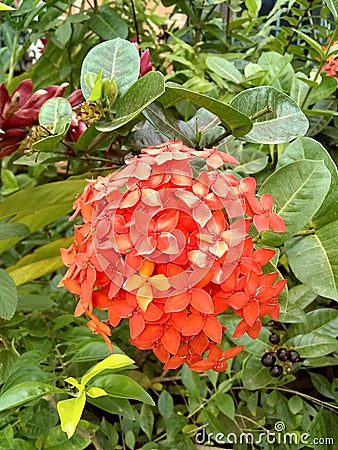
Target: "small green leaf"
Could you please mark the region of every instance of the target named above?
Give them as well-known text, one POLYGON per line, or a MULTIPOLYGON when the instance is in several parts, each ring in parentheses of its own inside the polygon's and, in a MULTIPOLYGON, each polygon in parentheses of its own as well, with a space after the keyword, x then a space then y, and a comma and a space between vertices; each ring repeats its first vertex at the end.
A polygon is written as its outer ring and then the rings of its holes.
POLYGON ((103 396, 108 395, 108 393, 102 389, 100 388, 94 387, 92 387, 87 390, 86 389, 86 393, 89 397, 93 398, 97 398, 103 396))
POLYGON ((141 428, 147 436, 149 440, 150 442, 152 438, 152 433, 154 425, 154 415, 152 410, 150 406, 146 404, 142 404, 140 414, 140 426, 141 428))
POLYGON ((28 381, 18 384, 11 388, 5 391, 0 397, 0 412, 8 409, 17 407, 24 404, 37 399, 47 394, 54 393, 64 393, 64 390, 55 387, 51 385, 40 382, 34 381, 28 381))
POLYGON ((10 195, 19 190, 19 186, 18 181, 15 175, 10 170, 3 167, 1 169, 1 180, 2 184, 0 193, 4 196, 10 195))
POLYGON ((42 105, 39 114, 39 124, 45 127, 52 125, 52 128, 48 130, 53 134, 64 133, 70 123, 72 119, 72 108, 69 102, 64 98, 60 97, 56 97, 48 100, 42 105))
POLYGON ((128 26, 126 22, 121 17, 121 15, 114 11, 114 9, 107 4, 98 8, 97 11, 93 11, 92 15, 88 22, 89 28, 93 31, 105 41, 119 37, 125 39, 127 38, 128 34, 128 26))
POLYGON ((0 294, 0 317, 4 319, 8 320, 12 318, 16 310, 18 298, 16 287, 14 281, 11 276, 6 273, 3 269, 0 269, 0 287, 1 285, 0 294))
POLYGON ((303 401, 298 395, 293 395, 288 401, 288 405, 290 410, 292 414, 296 415, 297 414, 304 408, 303 401))
POLYGON ((76 379, 72 377, 69 377, 64 380, 69 384, 70 384, 75 387, 82 393, 82 392, 84 389, 84 385, 81 385, 76 379))
POLYGON ((76 428, 80 420, 85 404, 86 400, 86 396, 84 392, 82 392, 79 397, 72 398, 65 400, 59 401, 57 404, 57 410, 60 418, 61 424, 61 428, 67 435, 69 439, 74 435, 76 428))
POLYGON ((105 132, 112 131, 121 127, 135 118, 151 103, 164 93, 164 76, 159 72, 152 71, 148 73, 131 86, 125 94, 116 101, 114 105, 115 113, 115 118, 109 122, 98 122, 96 126, 97 130, 105 132))
POLYGON ((236 68, 234 64, 227 60, 221 57, 217 56, 207 56, 206 60, 206 64, 208 68, 216 73, 221 77, 226 80, 236 84, 240 84, 243 80, 243 76, 240 71, 236 68))
POLYGON ((158 408, 159 412, 161 415, 165 420, 169 418, 173 413, 174 409, 174 405, 172 397, 168 391, 167 390, 163 390, 160 395, 158 401, 158 408))
POLYGON ((233 399, 230 394, 218 393, 214 398, 214 400, 218 409, 227 417, 231 420, 234 421, 235 415, 235 408, 233 399))
POLYGON ((103 371, 107 369, 116 369, 124 367, 133 364, 134 361, 127 356, 122 354, 114 354, 109 356, 102 361, 97 364, 93 367, 82 377, 81 382, 82 385, 86 385, 93 377, 99 374, 103 371))

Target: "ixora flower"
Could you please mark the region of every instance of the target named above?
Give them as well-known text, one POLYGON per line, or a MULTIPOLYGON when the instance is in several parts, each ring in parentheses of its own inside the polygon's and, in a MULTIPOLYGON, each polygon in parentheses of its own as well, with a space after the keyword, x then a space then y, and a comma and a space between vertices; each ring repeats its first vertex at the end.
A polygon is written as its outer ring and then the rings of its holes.
POLYGON ((263 268, 275 254, 272 249, 262 248, 254 249, 253 239, 248 233, 251 222, 261 232, 267 229, 286 231, 282 219, 272 211, 272 197, 267 195, 258 200, 255 194, 256 182, 251 176, 240 180, 219 170, 224 163, 237 164, 234 158, 215 149, 193 150, 179 141, 169 141, 163 144, 143 149, 140 155, 128 160, 125 167, 105 177, 89 180, 83 192, 74 202, 75 211, 71 219, 80 214, 84 224, 75 226, 74 243, 60 252, 68 270, 59 285, 64 286, 79 299, 74 315, 86 314, 90 319, 88 325, 94 333, 99 333, 109 344, 110 326, 116 327, 122 319, 128 319, 130 327, 130 342, 140 349, 151 349, 166 369, 175 369, 185 363, 193 370, 199 372, 206 370, 223 371, 228 367, 227 361, 243 350, 241 345, 225 350, 220 346, 225 328, 217 317, 229 309, 238 315, 238 323, 233 336, 239 337, 246 333, 255 339, 262 328, 261 318, 267 314, 276 321, 279 313, 278 296, 286 284, 285 280, 277 280, 278 272, 263 273, 263 268), (198 175, 194 174, 190 164, 194 158, 203 158, 205 165, 198 175), (95 309, 106 309, 108 319, 102 324, 95 314, 95 309))
MULTIPOLYGON (((27 135, 31 127, 38 124, 38 115, 41 107, 46 100, 55 97, 59 97, 63 95, 68 84, 64 82, 61 86, 53 85, 44 89, 40 89, 32 94, 33 87, 31 79, 26 79, 19 84, 11 96, 3 83, 0 87, 0 159, 12 154, 18 149, 21 143, 27 135)), ((73 106, 81 101, 82 95, 81 90, 77 90, 68 98, 73 106)), ((78 124, 73 123, 73 129, 77 128, 78 124)))

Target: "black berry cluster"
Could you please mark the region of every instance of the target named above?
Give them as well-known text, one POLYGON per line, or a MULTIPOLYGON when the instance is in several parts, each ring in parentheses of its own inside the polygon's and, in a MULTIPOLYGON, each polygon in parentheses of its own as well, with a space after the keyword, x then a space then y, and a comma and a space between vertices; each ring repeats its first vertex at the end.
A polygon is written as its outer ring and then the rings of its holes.
POLYGON ((270 347, 263 355, 261 359, 262 365, 269 368, 270 373, 272 377, 277 377, 281 376, 285 372, 289 372, 292 364, 300 361, 300 356, 298 352, 293 349, 289 349, 280 345, 280 336, 274 333, 269 335, 269 340, 272 345, 270 347))

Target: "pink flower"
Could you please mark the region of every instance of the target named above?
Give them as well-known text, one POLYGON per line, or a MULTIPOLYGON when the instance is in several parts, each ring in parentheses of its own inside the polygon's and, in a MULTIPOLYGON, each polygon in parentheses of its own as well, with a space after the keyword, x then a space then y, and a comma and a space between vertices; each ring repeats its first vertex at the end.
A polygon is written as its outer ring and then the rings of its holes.
MULTIPOLYGON (((153 67, 150 58, 150 53, 149 49, 144 50, 146 51, 140 53, 140 67, 139 78, 144 76, 147 73, 153 70, 153 67)), ((133 44, 137 51, 139 52, 139 47, 137 42, 133 42, 133 44)))

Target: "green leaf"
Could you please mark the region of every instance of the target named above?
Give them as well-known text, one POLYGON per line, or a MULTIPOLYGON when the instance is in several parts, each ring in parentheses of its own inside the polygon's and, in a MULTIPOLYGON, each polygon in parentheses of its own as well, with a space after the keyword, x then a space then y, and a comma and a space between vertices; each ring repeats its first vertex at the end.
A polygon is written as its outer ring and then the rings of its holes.
POLYGON ((263 244, 278 246, 302 228, 309 222, 321 205, 329 189, 331 176, 323 161, 301 160, 280 168, 269 177, 263 184, 259 190, 259 195, 267 193, 272 194, 277 213, 280 214, 284 221, 287 229, 286 233, 274 233, 270 231, 264 232, 262 240, 263 244))
POLYGON ((87 72, 91 72, 97 74, 102 68, 102 77, 115 80, 120 95, 124 95, 127 91, 138 79, 140 67, 140 59, 136 48, 129 42, 118 37, 118 38, 101 43, 91 49, 86 56, 83 62, 81 72, 81 89, 86 100, 90 95, 90 91, 84 82, 87 72))
MULTIPOLYGON (((43 446, 43 450, 82 450, 87 448, 91 443, 91 438, 82 436, 76 433, 69 439, 65 433, 61 429, 59 425, 50 431, 47 435, 44 441, 43 446)), ((80 428, 82 429, 84 421, 80 420, 80 428)))
POLYGON ((158 401, 158 409, 161 416, 166 420, 173 414, 174 410, 174 405, 172 397, 168 391, 167 390, 163 390, 160 395, 158 401))
POLYGON ((224 79, 233 82, 231 83, 240 84, 243 80, 243 76, 240 71, 236 68, 234 64, 223 58, 218 56, 207 56, 206 61, 205 61, 208 68, 224 79))
POLYGON ((95 383, 95 387, 100 387, 106 391, 110 396, 119 398, 132 399, 138 400, 152 406, 156 406, 153 401, 149 394, 137 383, 129 377, 124 375, 116 374, 110 374, 108 375, 101 375, 96 378, 95 383))
POLYGON ((93 14, 89 20, 88 23, 89 28, 96 33, 100 37, 105 40, 113 39, 119 37, 123 39, 126 39, 128 35, 128 27, 125 21, 121 17, 120 15, 107 5, 102 6, 104 7, 98 7, 97 12, 93 10, 93 14))
POLYGON ((288 142, 297 137, 305 134, 308 128, 308 121, 306 117, 292 98, 280 91, 270 86, 262 86, 245 90, 235 96, 231 101, 230 105, 250 117, 265 110, 269 105, 272 109, 272 112, 265 113, 253 121, 253 127, 251 131, 243 137, 246 141, 255 143, 266 144, 275 144, 288 142))
POLYGON ((23 190, 12 195, 11 197, 0 203, 0 219, 8 217, 13 215, 18 217, 34 213, 36 214, 38 210, 52 206, 59 206, 62 204, 66 204, 70 210, 77 194, 81 193, 86 184, 86 180, 66 180, 68 181, 54 182, 23 190))
POLYGON ((162 106, 155 103, 151 103, 143 112, 143 114, 150 124, 157 130, 161 133, 165 135, 169 139, 173 139, 182 140, 183 143, 193 148, 195 147, 195 142, 191 140, 191 130, 189 126, 184 121, 174 118, 170 113, 166 112, 162 106))
POLYGON ((302 358, 314 358, 327 355, 334 352, 338 352, 338 341, 334 338, 320 334, 314 333, 309 334, 299 335, 294 337, 290 339, 285 342, 285 346, 294 346, 299 353, 302 358))
POLYGON ((217 394, 214 398, 217 407, 226 417, 230 418, 230 420, 234 421, 235 415, 235 408, 233 399, 230 394, 217 393, 217 394))
POLYGON ((97 364, 88 371, 81 379, 81 384, 85 385, 95 376, 99 374, 103 371, 109 369, 116 369, 124 367, 133 364, 133 360, 127 356, 122 354, 112 354, 97 364))
POLYGON ((296 237, 286 242, 285 249, 291 268, 299 280, 308 286, 315 292, 321 296, 338 300, 338 259, 337 232, 338 220, 325 226, 316 231, 314 235, 300 236, 296 237))
POLYGON ((154 425, 154 415, 152 410, 150 406, 146 404, 142 404, 140 414, 140 426, 150 441, 151 441, 152 437, 152 433, 154 425))
POLYGON ((8 320, 12 318, 16 310, 18 298, 18 296, 15 284, 11 276, 6 273, 3 269, 0 269, 0 287, 1 285, 0 294, 0 317, 4 319, 8 320))
POLYGON ((251 148, 245 148, 241 150, 232 155, 238 160, 240 164, 235 166, 233 170, 240 173, 249 174, 254 174, 261 171, 267 166, 268 162, 268 156, 262 152, 258 150, 251 148))
POLYGON ((303 137, 297 139, 286 148, 278 162, 276 167, 279 168, 292 162, 304 159, 323 161, 325 165, 330 172, 331 176, 331 182, 330 189, 321 206, 312 219, 311 223, 314 227, 318 228, 338 219, 337 199, 338 197, 337 168, 326 149, 318 142, 308 137, 303 137))
POLYGON ((88 397, 87 400, 88 402, 105 411, 109 413, 123 416, 131 420, 135 420, 135 416, 132 408, 128 400, 121 398, 113 398, 109 396, 102 396, 104 397, 92 398, 88 397))
POLYGON ((86 399, 86 395, 83 391, 78 397, 72 398, 65 400, 59 401, 57 404, 57 410, 60 418, 61 424, 61 428, 67 435, 69 440, 74 434, 77 426, 79 422, 85 405, 86 399))
POLYGON ((128 89, 128 91, 114 103, 115 116, 113 120, 109 122, 98 122, 96 126, 98 130, 103 132, 112 131, 121 127, 135 118, 151 103, 164 93, 164 76, 159 72, 152 71, 142 77, 128 89))
POLYGON ((132 430, 128 430, 125 434, 125 441, 126 445, 129 449, 134 450, 136 441, 136 438, 134 433, 132 430))
POLYGON ((287 329, 286 336, 288 338, 302 334, 309 334, 312 332, 319 334, 323 334, 335 338, 338 334, 338 311, 332 308, 319 308, 321 309, 316 309, 307 313, 304 322, 297 324, 292 325, 287 329))
POLYGON ((15 265, 10 266, 7 270, 17 286, 21 285, 64 267, 60 254, 60 249, 68 247, 74 239, 71 238, 62 238, 40 247, 31 254, 27 255, 19 260, 15 265))
POLYGON ((67 18, 65 21, 57 26, 55 32, 56 41, 55 43, 61 48, 65 47, 67 43, 71 38, 72 34, 72 27, 70 22, 67 18))
POLYGON ((5 4, 1 2, 0 3, 0 11, 4 11, 13 10, 15 9, 13 8, 12 7, 5 4))
POLYGON ((18 237, 26 237, 30 234, 30 230, 29 229, 26 225, 19 223, 0 223, 0 240, 3 240, 18 237))
POLYGON ((64 133, 70 123, 72 119, 72 107, 68 101, 64 98, 60 97, 56 97, 48 100, 41 106, 39 113, 39 124, 45 127, 52 126, 49 130, 52 134, 64 133))
MULTIPOLYGON (((337 81, 334 77, 322 75, 321 83, 313 88, 310 93, 304 106, 306 109, 310 105, 315 104, 321 100, 325 100, 332 94, 336 91, 337 85, 337 81)), ((318 105, 315 105, 315 108, 318 109, 318 105)))
POLYGON ((291 412, 291 413, 295 415, 299 413, 303 408, 303 402, 302 398, 297 395, 293 395, 288 401, 288 405, 291 412))
POLYGON ((242 378, 243 385, 245 389, 254 390, 259 389, 271 383, 271 376, 269 372, 266 367, 262 366, 260 359, 255 356, 251 356, 247 361, 244 367, 242 378))
POLYGON ((10 195, 19 190, 19 186, 18 181, 15 175, 10 170, 3 167, 1 169, 1 180, 2 184, 0 193, 4 196, 10 195))
POLYGON ((15 386, 5 391, 0 397, 0 412, 12 408, 17 407, 24 404, 37 399, 47 394, 54 393, 64 393, 64 390, 55 387, 51 385, 35 381, 26 381, 15 386))
POLYGON ((191 91, 173 83, 167 82, 165 94, 160 98, 165 107, 176 103, 184 98, 188 100, 218 116, 225 127, 236 137, 244 135, 250 131, 252 127, 252 122, 246 115, 233 107, 211 97, 191 91))
POLYGON ((87 395, 92 398, 97 398, 99 397, 108 395, 103 389, 95 387, 90 387, 86 392, 87 395))
POLYGON ((321 375, 316 373, 310 372, 310 375, 312 383, 319 393, 327 397, 327 398, 334 399, 334 395, 332 394, 330 381, 328 379, 321 375))
POLYGON ((321 61, 324 61, 326 57, 325 52, 322 47, 318 42, 319 41, 315 40, 308 35, 299 30, 295 29, 292 30, 297 33, 303 40, 305 40, 308 45, 316 52, 319 57, 321 61))
POLYGON ((335 21, 337 21, 338 17, 338 0, 325 0, 325 2, 330 10, 333 16, 335 21))

